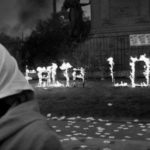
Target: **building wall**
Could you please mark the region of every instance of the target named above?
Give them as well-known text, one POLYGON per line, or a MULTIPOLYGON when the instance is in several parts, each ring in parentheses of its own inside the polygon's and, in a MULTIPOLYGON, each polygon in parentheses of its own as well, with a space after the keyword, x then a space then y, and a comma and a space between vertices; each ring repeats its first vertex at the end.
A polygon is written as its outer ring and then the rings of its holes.
POLYGON ((95 35, 108 33, 115 32, 140 32, 150 30, 150 1, 148 0, 93 0, 91 6, 91 16, 92 20, 91 27, 91 34, 95 35))
POLYGON ((100 71, 103 66, 104 66, 107 73, 109 64, 108 66, 107 58, 111 56, 114 58, 115 64, 115 71, 123 71, 130 70, 129 64, 130 56, 139 56, 145 54, 150 57, 150 46, 130 46, 129 37, 130 34, 137 34, 150 33, 150 0, 92 0, 91 9, 91 32, 88 39, 84 42, 79 44, 75 51, 75 55, 77 59, 78 65, 83 65, 92 70, 96 71, 100 71))

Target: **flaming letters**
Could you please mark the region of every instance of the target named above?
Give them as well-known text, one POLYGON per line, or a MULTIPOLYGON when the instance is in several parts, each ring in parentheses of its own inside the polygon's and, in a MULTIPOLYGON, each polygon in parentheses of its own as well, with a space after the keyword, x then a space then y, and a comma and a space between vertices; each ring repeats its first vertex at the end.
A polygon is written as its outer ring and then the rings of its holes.
POLYGON ((85 70, 82 66, 81 68, 74 68, 73 71, 72 75, 73 77, 73 85, 75 88, 76 84, 76 80, 77 78, 82 79, 82 83, 84 88, 85 80, 85 70))
POLYGON ((110 75, 111 73, 112 82, 114 83, 115 82, 114 78, 114 74, 113 70, 114 66, 114 61, 112 57, 110 57, 106 60, 109 62, 110 66, 110 73, 111 71, 110 75))
POLYGON ((130 64, 131 70, 130 75, 129 77, 131 81, 131 85, 128 84, 128 83, 121 81, 121 83, 115 83, 114 76, 114 71, 113 73, 114 66, 114 62, 112 57, 108 58, 107 61, 109 62, 110 66, 110 72, 111 72, 110 74, 115 87, 122 86, 131 86, 133 88, 137 87, 135 86, 145 87, 149 86, 149 82, 150 68, 150 59, 146 57, 145 53, 143 56, 142 54, 139 58, 135 57, 130 57, 130 64), (144 67, 144 71, 143 74, 146 79, 146 82, 143 82, 139 84, 135 83, 135 63, 139 61, 143 61, 145 63, 144 67))
MULTIPOLYGON (((74 68, 72 66, 69 62, 63 62, 61 66, 59 67, 63 72, 63 74, 66 80, 66 84, 64 85, 57 81, 56 78, 58 66, 56 63, 52 63, 52 65, 47 67, 37 67, 37 75, 39 80, 38 85, 38 87, 45 87, 43 88, 52 87, 62 87, 67 86, 65 87, 70 87, 70 80, 69 69, 73 68, 73 72, 72 73, 73 82, 73 86, 75 86, 76 79, 78 78, 82 79, 83 86, 84 88, 85 78, 85 70, 83 67, 79 68, 74 68), (76 73, 79 72, 81 73, 76 73)), ((113 57, 109 57, 107 60, 110 66, 110 73, 112 81, 115 87, 120 87, 118 86, 125 87, 130 87, 134 88, 138 86, 141 87, 146 87, 150 85, 150 78, 149 80, 150 72, 150 58, 147 58, 145 54, 143 56, 142 54, 139 58, 135 57, 130 57, 130 62, 129 64, 131 68, 131 70, 129 78, 131 82, 129 85, 127 82, 125 82, 121 81, 120 83, 116 83, 114 76, 114 61, 113 57), (144 70, 143 74, 146 80, 146 82, 139 83, 135 83, 135 66, 136 62, 140 62, 140 61, 144 62, 144 70)), ((32 77, 29 77, 29 73, 36 73, 36 71, 34 70, 29 70, 26 65, 26 68, 25 77, 28 81, 32 79, 32 77)))
POLYGON ((37 71, 33 70, 29 70, 28 67, 29 66, 26 66, 25 75, 25 77, 27 81, 32 80, 32 77, 29 76, 30 73, 35 73, 37 71))
MULTIPOLYGON (((75 69, 76 71, 76 69, 72 67, 72 65, 68 62, 63 62, 61 66, 59 67, 63 72, 63 74, 66 80, 66 84, 65 85, 56 80, 58 65, 56 63, 52 63, 52 65, 51 66, 43 67, 37 67, 36 71, 34 70, 30 70, 26 67, 25 77, 28 81, 33 79, 29 75, 29 73, 36 73, 36 74, 38 78, 38 83, 37 87, 47 88, 50 87, 70 87, 70 80, 69 69, 73 68, 74 71, 75 69)), ((73 71, 72 75, 73 77, 73 82, 75 83, 76 78, 81 78, 82 80, 83 86, 84 88, 85 76, 85 70, 82 66, 81 68, 77 69, 80 70, 80 74, 77 74, 73 71)))
POLYGON ((70 81, 68 70, 73 67, 71 65, 71 64, 67 62, 68 63, 64 62, 63 63, 60 67, 60 69, 64 71, 64 75, 66 79, 66 87, 69 87, 70 85, 69 81, 70 81))

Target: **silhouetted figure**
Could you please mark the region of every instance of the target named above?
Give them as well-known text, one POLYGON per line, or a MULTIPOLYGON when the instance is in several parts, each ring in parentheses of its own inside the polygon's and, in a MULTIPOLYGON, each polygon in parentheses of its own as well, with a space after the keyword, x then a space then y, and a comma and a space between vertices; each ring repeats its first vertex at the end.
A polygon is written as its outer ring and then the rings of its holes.
POLYGON ((82 6, 86 6, 90 4, 90 0, 89 3, 80 3, 80 0, 65 0, 63 5, 63 9, 65 10, 69 9, 69 18, 71 26, 71 30, 70 35, 72 38, 78 38, 79 36, 79 39, 82 35, 82 31, 84 30, 83 27, 83 21, 82 14, 83 16, 82 6))

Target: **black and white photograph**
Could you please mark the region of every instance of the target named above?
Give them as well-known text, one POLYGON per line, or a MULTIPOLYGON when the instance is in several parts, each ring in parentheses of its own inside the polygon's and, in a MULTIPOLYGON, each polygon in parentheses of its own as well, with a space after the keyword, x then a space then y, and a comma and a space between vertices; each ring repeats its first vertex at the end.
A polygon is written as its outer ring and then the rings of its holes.
POLYGON ((0 150, 150 150, 150 0, 0 0, 0 150))

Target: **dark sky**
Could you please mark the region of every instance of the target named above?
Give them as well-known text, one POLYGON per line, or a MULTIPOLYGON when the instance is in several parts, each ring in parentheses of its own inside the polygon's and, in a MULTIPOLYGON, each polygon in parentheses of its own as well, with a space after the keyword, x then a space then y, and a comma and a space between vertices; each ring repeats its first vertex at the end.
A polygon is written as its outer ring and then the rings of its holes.
MULTIPOLYGON (((28 35, 35 26, 36 22, 40 19, 45 19, 51 16, 52 10, 52 0, 0 0, 0 32, 3 32, 8 34, 12 36, 17 36, 22 34, 23 31, 24 33, 24 35, 28 35)), ((57 10, 59 11, 61 7, 64 0, 57 0, 57 10)), ((87 12, 88 12, 86 9, 84 10, 87 12)), ((81 0, 84 1, 88 1, 86 0, 81 0)))

